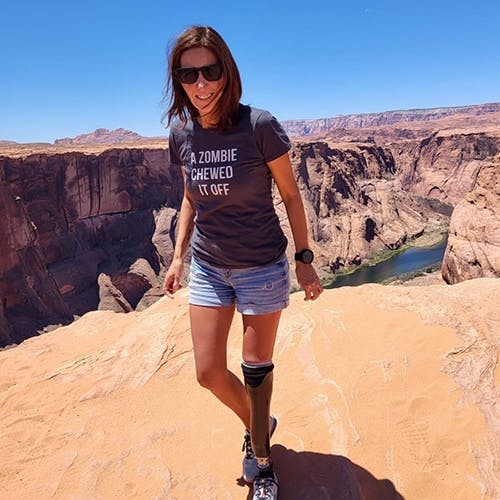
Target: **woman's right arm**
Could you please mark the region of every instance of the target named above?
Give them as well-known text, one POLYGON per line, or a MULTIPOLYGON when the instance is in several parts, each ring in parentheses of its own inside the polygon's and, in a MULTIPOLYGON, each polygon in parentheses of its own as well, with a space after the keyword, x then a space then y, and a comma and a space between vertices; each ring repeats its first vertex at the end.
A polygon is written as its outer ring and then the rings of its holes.
POLYGON ((172 296, 175 292, 181 288, 180 282, 184 265, 183 259, 190 242, 194 226, 194 218, 195 212, 193 203, 189 196, 186 186, 186 178, 184 168, 182 168, 184 180, 184 194, 180 210, 179 221, 177 235, 172 262, 166 274, 163 287, 164 291, 168 296, 172 296))

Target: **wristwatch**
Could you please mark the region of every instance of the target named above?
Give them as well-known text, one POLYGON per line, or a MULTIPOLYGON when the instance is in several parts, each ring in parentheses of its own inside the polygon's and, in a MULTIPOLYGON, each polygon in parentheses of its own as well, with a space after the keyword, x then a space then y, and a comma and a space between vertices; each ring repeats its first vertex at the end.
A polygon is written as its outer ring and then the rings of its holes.
POLYGON ((295 257, 294 257, 296 261, 299 261, 305 264, 309 264, 313 262, 314 256, 313 252, 309 249, 307 249, 307 248, 295 253, 295 257))

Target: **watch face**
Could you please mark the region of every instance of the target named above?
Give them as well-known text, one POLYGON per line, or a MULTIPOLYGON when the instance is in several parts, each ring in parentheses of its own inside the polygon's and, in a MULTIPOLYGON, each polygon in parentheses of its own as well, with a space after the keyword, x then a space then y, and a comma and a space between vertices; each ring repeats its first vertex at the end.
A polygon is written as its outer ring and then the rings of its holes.
POLYGON ((301 259, 303 263, 308 264, 309 264, 313 261, 314 255, 312 251, 308 249, 305 249, 302 253, 301 259))

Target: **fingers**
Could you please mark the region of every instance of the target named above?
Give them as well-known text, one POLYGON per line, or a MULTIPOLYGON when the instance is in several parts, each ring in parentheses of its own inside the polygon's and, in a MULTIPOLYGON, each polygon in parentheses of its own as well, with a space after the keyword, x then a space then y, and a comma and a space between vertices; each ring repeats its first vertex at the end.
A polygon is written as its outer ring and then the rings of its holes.
POLYGON ((321 294, 323 290, 323 287, 318 283, 314 283, 307 285, 303 286, 304 292, 305 292, 305 296, 304 300, 316 300, 321 294))
POLYGON ((323 287, 321 285, 317 276, 315 276, 313 280, 306 282, 299 283, 305 292, 305 296, 304 300, 314 300, 318 298, 323 291, 323 287))
POLYGON ((166 295, 171 298, 172 298, 174 293, 180 289, 181 287, 179 279, 175 276, 171 275, 167 275, 164 282, 163 290, 166 295))
POLYGON ((323 287, 321 285, 318 277, 314 269, 311 265, 305 265, 297 265, 296 270, 297 280, 299 284, 303 289, 305 293, 304 300, 316 300, 320 296, 323 291, 323 287))
POLYGON ((174 261, 167 270, 164 281, 163 288, 164 293, 169 297, 172 298, 174 293, 178 291, 181 287, 181 278, 183 270, 183 265, 182 261, 174 261))

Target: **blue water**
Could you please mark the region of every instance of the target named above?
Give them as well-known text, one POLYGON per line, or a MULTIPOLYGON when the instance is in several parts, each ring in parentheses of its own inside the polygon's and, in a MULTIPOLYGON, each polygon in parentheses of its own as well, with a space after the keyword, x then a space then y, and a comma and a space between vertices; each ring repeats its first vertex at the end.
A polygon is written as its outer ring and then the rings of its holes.
POLYGON ((366 283, 379 283, 405 275, 429 268, 438 264, 442 261, 446 247, 446 237, 442 242, 435 246, 426 248, 410 248, 394 256, 389 259, 371 266, 362 267, 350 274, 338 276, 333 283, 326 286, 326 288, 336 288, 344 286, 357 286, 366 283))

